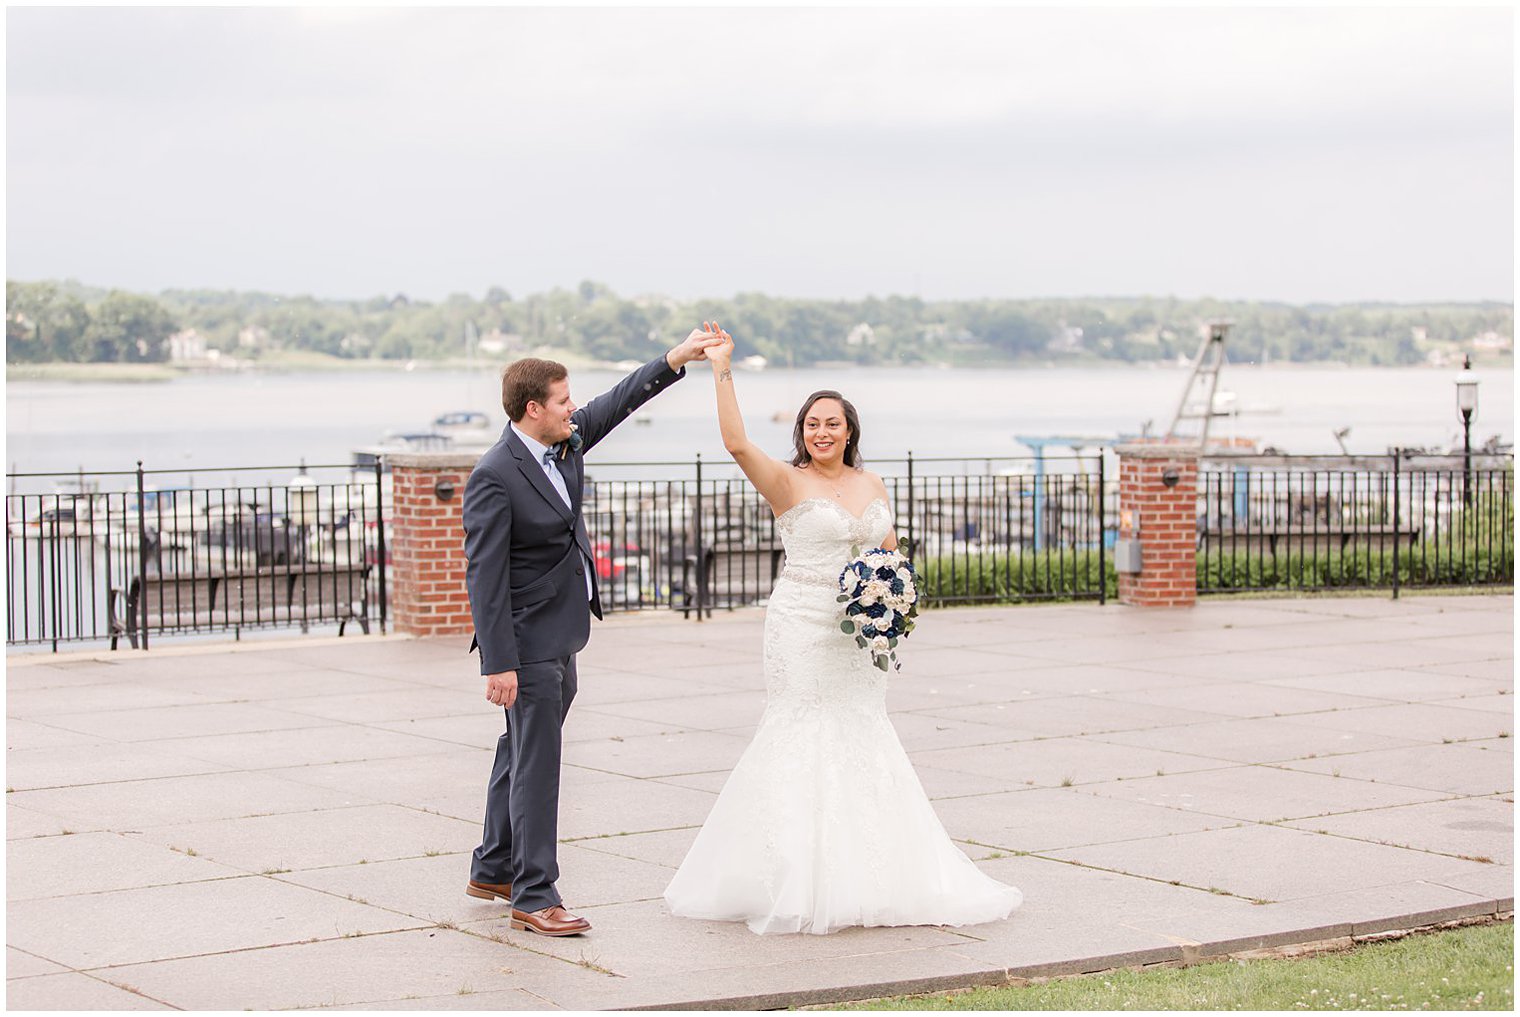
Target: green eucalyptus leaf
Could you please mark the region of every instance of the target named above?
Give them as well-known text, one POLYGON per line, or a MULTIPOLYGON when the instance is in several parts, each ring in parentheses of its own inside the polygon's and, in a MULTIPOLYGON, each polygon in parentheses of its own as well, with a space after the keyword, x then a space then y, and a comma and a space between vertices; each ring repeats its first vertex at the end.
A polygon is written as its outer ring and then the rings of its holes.
POLYGON ((855 624, 852 622, 847 620, 840 623, 840 627, 841 631, 848 634, 855 632, 855 624))
POLYGON ((884 672, 888 672, 889 668, 887 657, 883 655, 875 657, 875 665, 884 672))

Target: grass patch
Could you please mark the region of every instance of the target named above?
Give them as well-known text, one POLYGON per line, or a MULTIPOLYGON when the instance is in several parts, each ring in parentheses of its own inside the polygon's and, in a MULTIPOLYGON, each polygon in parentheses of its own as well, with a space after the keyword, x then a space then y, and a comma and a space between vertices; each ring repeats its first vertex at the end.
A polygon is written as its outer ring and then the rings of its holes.
POLYGON ((584 950, 580 953, 580 957, 575 963, 582 967, 595 972, 610 976, 616 976, 615 972, 599 964, 599 957, 595 955, 588 956, 584 950))
POLYGON ((183 371, 166 363, 81 363, 52 362, 44 363, 6 364, 7 381, 106 382, 160 382, 172 380, 183 375, 183 371))
POLYGON ((1513 923, 1503 922, 1408 936, 1398 940, 1363 944, 1347 951, 1297 959, 1226 960, 1187 967, 1123 970, 1007 987, 992 987, 923 996, 898 997, 831 1008, 836 1009, 907 1010, 1358 1010, 1513 1009, 1513 923))

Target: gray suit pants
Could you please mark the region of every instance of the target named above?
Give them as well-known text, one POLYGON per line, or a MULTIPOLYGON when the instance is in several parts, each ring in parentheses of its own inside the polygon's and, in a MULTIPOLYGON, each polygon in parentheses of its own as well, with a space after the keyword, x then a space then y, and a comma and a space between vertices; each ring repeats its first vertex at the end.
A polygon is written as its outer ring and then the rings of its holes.
POLYGON ((472 879, 482 883, 513 883, 512 908, 527 913, 562 903, 555 884, 559 876, 556 847, 561 756, 561 728, 577 690, 576 658, 572 655, 562 659, 524 664, 518 669, 518 696, 513 706, 506 711, 506 729, 499 738, 488 789, 482 843, 473 854, 472 879))

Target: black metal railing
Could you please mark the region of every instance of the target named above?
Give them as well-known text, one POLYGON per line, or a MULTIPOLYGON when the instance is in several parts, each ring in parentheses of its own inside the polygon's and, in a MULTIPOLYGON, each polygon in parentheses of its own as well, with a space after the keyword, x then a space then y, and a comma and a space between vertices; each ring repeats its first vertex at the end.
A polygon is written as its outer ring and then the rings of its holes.
MULTIPOLYGON (((240 632, 249 628, 387 625, 388 472, 377 462, 357 471, 348 466, 244 468, 219 472, 143 470, 88 474, 11 474, 6 502, 7 642, 13 645, 60 645, 100 640, 146 647, 158 635, 240 632)), ((1384 457, 1210 457, 1198 473, 1198 590, 1205 593, 1261 590, 1398 589, 1411 586, 1513 585, 1513 458, 1479 454, 1465 470, 1461 458, 1401 455, 1384 457)), ((927 605, 1109 599, 1116 588, 1111 556, 1117 489, 1101 452, 1097 455, 876 460, 869 464, 886 482, 899 541, 916 563, 927 605)), ((731 462, 592 463, 583 504, 604 606, 610 611, 673 610, 697 617, 766 600, 785 562, 770 509, 731 462)))
POLYGON ((145 647, 159 634, 234 633, 262 627, 368 626, 386 626, 386 505, 379 469, 355 473, 347 466, 258 467, 196 473, 229 474, 238 479, 210 487, 181 471, 147 470, 84 474, 9 474, 6 507, 7 644, 59 646, 99 640, 145 647))
POLYGON ((1477 455, 1465 466, 1463 456, 1399 455, 1339 457, 1233 456, 1208 459, 1200 467, 1197 586, 1202 594, 1272 590, 1389 589, 1395 597, 1403 587, 1513 585, 1513 456, 1477 455))
MULTIPOLYGON (((10 474, 7 501, 8 644, 53 646, 98 641, 147 647, 154 637, 276 627, 386 623, 389 474, 378 461, 356 472, 350 466, 270 467, 196 471, 139 470, 85 474, 10 474), (232 478, 207 485, 206 476, 232 478)), ((887 483, 900 542, 915 558, 928 604, 976 604, 1058 599, 1106 599, 1113 587, 1105 543, 1113 491, 1105 488, 1103 457, 917 458, 872 461, 887 483)), ((604 605, 609 612, 672 609, 699 619, 719 610, 764 602, 785 563, 771 510, 730 462, 692 462, 594 464, 583 503, 604 605)))
MULTIPOLYGON (((891 501, 897 535, 920 571, 926 601, 932 605, 994 603, 1058 599, 1106 599, 1113 587, 1106 520, 1114 518, 1102 457, 916 458, 872 461, 869 467, 883 475, 891 501)), ((665 607, 702 618, 717 609, 760 603, 768 597, 785 560, 770 508, 730 461, 708 462, 588 464, 592 475, 583 504, 605 608, 616 612, 665 607), (661 473, 666 479, 641 479, 661 473)))

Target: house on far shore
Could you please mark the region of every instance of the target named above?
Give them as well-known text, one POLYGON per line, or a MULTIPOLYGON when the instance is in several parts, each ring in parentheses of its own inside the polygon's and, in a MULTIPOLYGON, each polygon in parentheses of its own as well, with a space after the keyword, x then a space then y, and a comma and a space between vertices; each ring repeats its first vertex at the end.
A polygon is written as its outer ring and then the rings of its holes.
POLYGON ((1503 335, 1493 330, 1489 330, 1473 338, 1471 344, 1474 351, 1491 352, 1503 352, 1513 350, 1513 340, 1511 336, 1503 335))
POLYGON ((1428 366, 1443 367, 1461 366, 1465 354, 1487 355, 1487 363, 1492 366, 1494 358, 1504 359, 1513 353, 1513 337, 1493 330, 1488 330, 1464 340, 1443 342, 1426 352, 1425 361, 1428 366))
POLYGON ((238 348, 243 349, 261 350, 268 349, 277 349, 279 345, 268 330, 260 326, 255 325, 242 328, 238 334, 238 348))
POLYGON ((850 347, 874 346, 876 342, 875 330, 870 324, 862 322, 853 327, 846 337, 846 345, 850 347))
POLYGON ((185 329, 170 336, 167 341, 170 362, 203 362, 209 359, 207 340, 194 329, 185 329))
POLYGON ((514 353, 522 350, 525 344, 522 336, 515 333, 506 333, 498 328, 494 328, 480 336, 477 345, 477 350, 482 354, 494 356, 510 351, 514 353))

